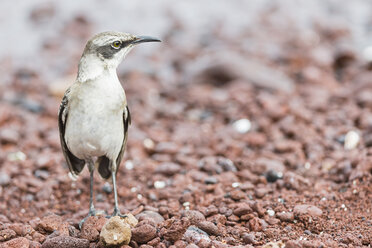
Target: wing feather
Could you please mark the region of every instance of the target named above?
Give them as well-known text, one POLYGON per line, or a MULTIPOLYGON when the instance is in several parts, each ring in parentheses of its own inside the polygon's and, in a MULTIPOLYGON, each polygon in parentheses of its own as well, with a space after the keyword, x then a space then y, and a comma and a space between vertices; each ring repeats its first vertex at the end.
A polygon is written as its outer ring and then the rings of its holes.
POLYGON ((70 171, 73 176, 77 176, 83 170, 85 163, 85 161, 80 159, 73 155, 69 149, 68 148, 65 139, 65 131, 68 115, 68 95, 70 91, 70 89, 68 89, 65 94, 63 98, 59 109, 58 118, 58 122, 60 138, 61 145, 63 153, 63 154, 68 165, 70 171))

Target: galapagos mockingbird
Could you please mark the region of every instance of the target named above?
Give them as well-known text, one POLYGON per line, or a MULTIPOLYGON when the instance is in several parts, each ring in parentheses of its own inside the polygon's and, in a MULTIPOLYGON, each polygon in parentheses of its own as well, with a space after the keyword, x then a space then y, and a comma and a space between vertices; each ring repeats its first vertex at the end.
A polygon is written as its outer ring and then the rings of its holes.
POLYGON ((105 179, 112 179, 115 205, 112 216, 121 216, 118 205, 116 179, 116 174, 124 153, 127 139, 128 129, 131 119, 124 90, 121 85, 116 72, 117 67, 132 48, 137 44, 148 42, 161 42, 156 38, 145 36, 135 36, 127 33, 117 32, 104 32, 96 35, 88 41, 80 60, 76 80, 70 88, 66 90, 60 106, 58 118, 61 146, 71 174, 76 178, 87 163, 90 174, 90 201, 88 217, 96 214, 93 202, 93 176, 96 166, 100 175, 105 179))

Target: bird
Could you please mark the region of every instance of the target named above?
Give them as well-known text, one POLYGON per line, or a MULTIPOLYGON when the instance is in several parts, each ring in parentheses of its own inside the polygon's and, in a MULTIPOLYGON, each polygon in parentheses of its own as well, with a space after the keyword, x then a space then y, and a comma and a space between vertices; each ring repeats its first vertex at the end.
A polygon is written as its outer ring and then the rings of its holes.
POLYGON ((111 216, 127 217, 119 212, 116 179, 117 172, 125 150, 128 134, 128 129, 131 122, 131 117, 127 103, 125 92, 118 78, 116 69, 131 49, 138 44, 149 42, 161 42, 157 38, 146 36, 138 36, 122 32, 109 31, 97 34, 88 41, 79 62, 76 80, 66 91, 61 102, 58 114, 58 124, 62 151, 71 175, 75 178, 82 172, 86 164, 90 174, 90 199, 88 216, 81 221, 79 227, 90 216, 96 216, 93 199, 94 171, 97 170, 101 177, 106 180, 112 180, 114 195, 114 209, 111 216))

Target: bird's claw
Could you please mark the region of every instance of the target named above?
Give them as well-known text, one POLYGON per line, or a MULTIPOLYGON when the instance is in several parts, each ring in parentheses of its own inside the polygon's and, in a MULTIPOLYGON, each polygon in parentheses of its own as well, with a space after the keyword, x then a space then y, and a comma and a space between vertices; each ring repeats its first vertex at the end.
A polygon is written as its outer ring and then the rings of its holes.
POLYGON ((127 218, 128 216, 124 214, 121 214, 119 209, 115 208, 112 214, 113 215, 107 215, 106 218, 110 218, 113 217, 118 216, 122 218, 127 218))
POLYGON ((80 221, 79 226, 80 231, 82 227, 82 226, 87 219, 92 216, 96 216, 96 211, 94 209, 90 209, 88 214, 84 219, 80 221))

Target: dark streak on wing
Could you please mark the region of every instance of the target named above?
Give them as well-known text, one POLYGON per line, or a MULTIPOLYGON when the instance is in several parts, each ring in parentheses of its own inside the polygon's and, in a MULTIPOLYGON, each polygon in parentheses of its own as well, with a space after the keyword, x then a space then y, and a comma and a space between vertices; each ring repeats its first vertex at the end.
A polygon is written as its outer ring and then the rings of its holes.
POLYGON ((68 116, 68 111, 67 106, 68 102, 67 95, 69 93, 70 89, 68 89, 65 94, 62 100, 59 111, 58 118, 58 122, 60 137, 60 139, 62 150, 70 171, 73 175, 77 175, 83 170, 85 163, 85 161, 78 158, 71 153, 66 144, 65 137, 64 139, 65 133, 65 128, 68 116))

